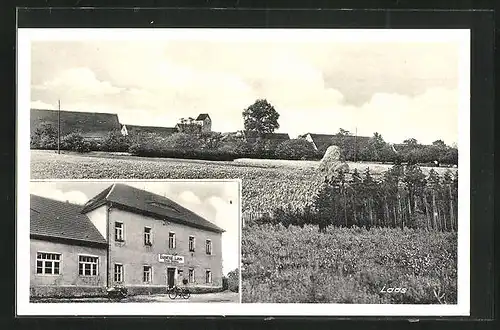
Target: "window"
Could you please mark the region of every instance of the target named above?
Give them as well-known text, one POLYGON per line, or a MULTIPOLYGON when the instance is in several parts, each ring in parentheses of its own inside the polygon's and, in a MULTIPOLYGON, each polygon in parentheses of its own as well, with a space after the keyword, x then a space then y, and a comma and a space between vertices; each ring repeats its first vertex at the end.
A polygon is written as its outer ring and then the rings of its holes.
POLYGON ((170 249, 175 249, 175 234, 174 232, 170 232, 169 235, 169 243, 168 245, 170 249))
POLYGON ((36 267, 37 265, 36 274, 60 275, 61 258, 61 254, 51 253, 37 252, 37 258, 36 267))
POLYGON ((143 266, 143 282, 147 283, 151 283, 152 281, 152 267, 150 266, 143 266))
POLYGON ((123 223, 119 222, 115 222, 115 241, 124 241, 124 237, 123 233, 124 231, 124 227, 123 223))
POLYGON ((195 250, 195 237, 193 236, 189 236, 189 252, 194 252, 195 250))
POLYGON ((123 282, 123 265, 121 264, 115 264, 114 267, 114 281, 117 282, 123 282))
POLYGON ((85 256, 81 255, 80 257, 79 255, 79 275, 88 276, 97 276, 98 272, 98 257, 89 256, 85 256))
POLYGON ((151 238, 151 228, 149 227, 144 227, 144 244, 150 246, 152 245, 151 238))
POLYGON ((195 279, 194 269, 192 268, 190 268, 188 272, 188 279, 189 283, 194 283, 195 279))
POLYGON ((210 270, 206 270, 206 274, 205 279, 206 283, 212 283, 212 274, 210 270))
POLYGON ((210 239, 207 239, 206 242, 206 253, 207 255, 211 255, 212 253, 212 243, 210 239))

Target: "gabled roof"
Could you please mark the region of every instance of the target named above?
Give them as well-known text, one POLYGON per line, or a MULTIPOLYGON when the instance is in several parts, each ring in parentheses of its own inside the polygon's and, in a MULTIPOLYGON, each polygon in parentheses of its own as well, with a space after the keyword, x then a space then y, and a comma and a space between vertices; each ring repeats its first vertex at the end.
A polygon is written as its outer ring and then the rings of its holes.
POLYGON ((167 198, 162 196, 120 183, 115 183, 87 202, 81 212, 86 213, 104 204, 109 203, 116 207, 160 219, 174 222, 193 227, 220 233, 225 231, 202 217, 167 198))
MULTIPOLYGON (((117 114, 105 113, 81 112, 60 110, 61 135, 63 136, 77 131, 81 133, 85 136, 105 136, 111 131, 121 129, 117 114)), ((40 124, 46 123, 51 125, 56 131, 58 128, 58 111, 56 110, 31 109, 30 116, 31 133, 32 135, 40 124)))
MULTIPOLYGON (((322 149, 335 144, 338 143, 340 138, 336 135, 329 134, 325 134, 307 133, 306 136, 309 135, 318 149, 322 149)), ((363 144, 369 141, 370 137, 361 136, 356 136, 348 135, 342 137, 348 141, 352 140, 359 144, 363 144)))
POLYGON ((149 126, 129 125, 125 124, 124 126, 125 126, 129 135, 131 134, 150 133, 156 134, 162 136, 168 136, 178 132, 177 128, 173 127, 163 127, 149 126))
POLYGON ((41 238, 67 240, 78 242, 84 245, 90 243, 105 245, 107 242, 87 216, 81 213, 82 206, 73 204, 66 202, 58 201, 32 194, 30 197, 30 235, 41 238))
POLYGON ((201 115, 200 113, 196 119, 197 120, 205 120, 206 118, 210 118, 209 114, 205 113, 201 113, 201 115))
MULTIPOLYGON (((285 141, 290 139, 289 134, 287 133, 263 133, 261 136, 262 139, 266 140, 281 141, 285 141)), ((251 132, 247 132, 245 133, 247 140, 256 140, 258 137, 256 133, 251 132)))

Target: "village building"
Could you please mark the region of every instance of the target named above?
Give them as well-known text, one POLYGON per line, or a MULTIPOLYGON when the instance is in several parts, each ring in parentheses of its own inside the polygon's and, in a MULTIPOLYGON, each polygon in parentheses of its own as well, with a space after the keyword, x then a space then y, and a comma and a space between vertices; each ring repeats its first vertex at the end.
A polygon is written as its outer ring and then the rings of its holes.
POLYGON ((31 230, 31 255, 32 261, 31 288, 32 294, 39 295, 64 292, 68 295, 75 295, 92 292, 97 293, 111 286, 126 286, 129 290, 129 294, 164 293, 167 286, 182 285, 184 279, 193 290, 217 291, 222 287, 222 259, 221 240, 224 230, 200 216, 165 197, 126 185, 117 183, 110 186, 81 206, 55 201, 32 195, 31 230))
POLYGON ((30 203, 30 296, 34 297, 43 296, 71 296, 104 294, 106 286, 107 250, 108 244, 87 216, 81 213, 82 206, 65 202, 57 201, 31 194, 30 203))
POLYGON ((45 124, 51 126, 57 132, 60 126, 60 135, 62 137, 71 133, 78 133, 88 140, 104 140, 111 131, 120 131, 121 129, 117 114, 106 113, 80 112, 75 111, 31 109, 30 114, 30 131, 32 136, 38 128, 45 124))
POLYGON ((168 137, 178 132, 177 128, 173 127, 162 127, 150 126, 128 125, 123 124, 121 128, 121 132, 123 136, 136 137, 145 134, 154 134, 164 138, 168 137))
POLYGON ((306 133, 300 137, 310 142, 311 142, 315 150, 324 151, 330 146, 334 145, 341 146, 342 141, 346 141, 355 145, 360 149, 369 142, 370 138, 371 137, 346 135, 341 137, 337 135, 327 134, 306 133))
POLYGON ((198 115, 196 119, 191 117, 185 118, 181 118, 179 122, 176 124, 175 128, 180 132, 190 133, 207 132, 211 132, 212 121, 209 115, 204 113, 198 115))

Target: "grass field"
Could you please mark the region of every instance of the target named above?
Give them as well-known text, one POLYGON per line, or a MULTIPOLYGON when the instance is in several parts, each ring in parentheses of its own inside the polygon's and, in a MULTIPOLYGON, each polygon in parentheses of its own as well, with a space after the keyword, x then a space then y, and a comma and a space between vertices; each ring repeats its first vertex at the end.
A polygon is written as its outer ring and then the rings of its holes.
MULTIPOLYGON (((233 162, 227 161, 208 161, 158 158, 144 158, 120 154, 101 153, 97 152, 83 155, 75 153, 64 153, 59 155, 53 151, 45 151, 33 150, 31 154, 31 179, 38 179, 212 179, 230 179, 237 178, 243 180, 243 213, 257 213, 266 212, 289 203, 299 207, 310 201, 319 186, 322 177, 315 168, 320 162, 308 161, 293 161, 241 159, 233 162)), ((349 163, 351 169, 357 168, 362 173, 368 166, 374 176, 383 173, 390 165, 361 163, 349 163)), ((436 168, 440 172, 445 172, 445 168, 436 168)), ((424 173, 428 172, 431 168, 423 168, 424 173)))

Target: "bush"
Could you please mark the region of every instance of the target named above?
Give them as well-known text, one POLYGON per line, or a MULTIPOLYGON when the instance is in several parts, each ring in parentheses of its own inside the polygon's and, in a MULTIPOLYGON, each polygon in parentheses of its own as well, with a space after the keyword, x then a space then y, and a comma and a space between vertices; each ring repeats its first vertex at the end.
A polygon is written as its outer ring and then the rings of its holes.
POLYGON ((302 139, 290 139, 279 144, 276 149, 275 154, 278 158, 282 159, 295 160, 300 160, 313 159, 319 157, 313 146, 309 141, 302 139))
POLYGON ((51 124, 46 123, 42 123, 37 127, 33 133, 30 138, 30 148, 35 149, 45 149, 52 150, 57 148, 57 132, 51 124))
POLYGON ((99 149, 103 151, 114 152, 125 152, 129 150, 131 144, 130 142, 130 138, 122 135, 123 134, 119 131, 116 130, 109 133, 106 138, 102 143, 99 149))
POLYGON ((81 153, 90 152, 91 150, 91 143, 85 140, 80 133, 70 133, 62 138, 61 144, 63 149, 67 150, 76 151, 81 153))
POLYGON ((228 281, 228 287, 230 291, 235 292, 239 292, 239 278, 240 278, 239 274, 239 270, 238 268, 228 273, 227 279, 228 281))

